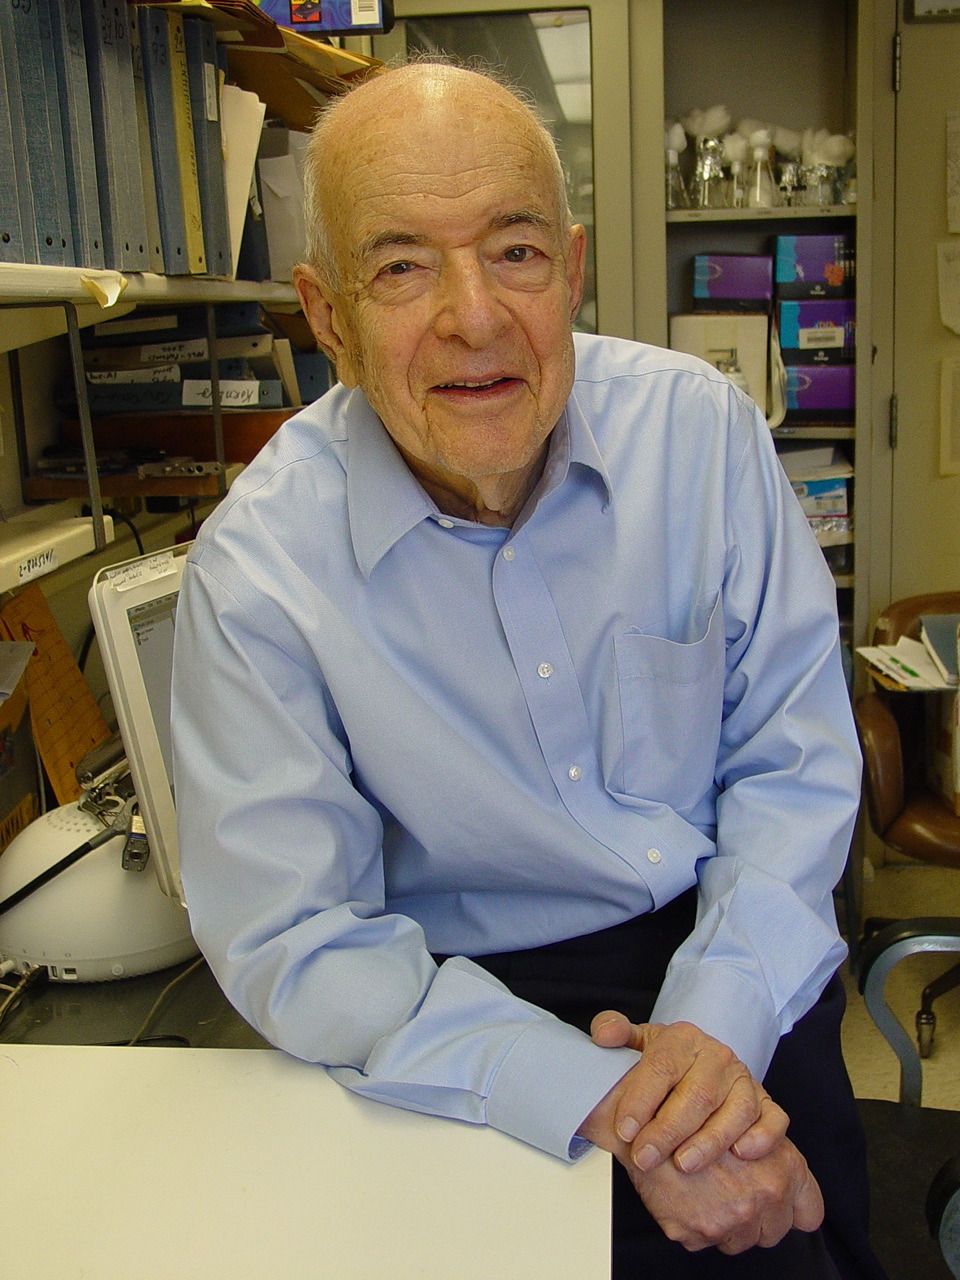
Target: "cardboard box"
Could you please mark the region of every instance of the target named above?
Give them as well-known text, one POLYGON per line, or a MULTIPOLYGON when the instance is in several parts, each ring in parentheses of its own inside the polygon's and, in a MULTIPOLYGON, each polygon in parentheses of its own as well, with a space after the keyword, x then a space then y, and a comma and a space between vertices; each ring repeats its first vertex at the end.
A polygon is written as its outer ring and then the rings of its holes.
POLYGON ((25 714, 28 706, 26 679, 22 678, 11 696, 0 703, 0 853, 39 812, 36 758, 29 715, 25 714))
POLYGON ((734 378, 751 396, 766 416, 767 409, 768 318, 766 314, 726 313, 718 314, 676 314, 670 318, 670 345, 672 349, 696 356, 730 374, 732 365, 743 376, 734 378))
POLYGON ((941 796, 956 816, 960 816, 960 694, 952 691, 926 695, 927 723, 927 749, 926 756, 928 785, 941 796))
POLYGON ((781 301, 777 304, 778 333, 784 364, 852 363, 855 359, 855 340, 856 324, 854 299, 791 300, 781 301))
POLYGON ((854 408, 856 367, 851 364, 824 364, 820 365, 787 365, 785 369, 786 377, 786 416, 788 420, 849 420, 853 415, 854 408))
POLYGON ((832 235, 784 235, 776 237, 774 246, 775 284, 777 296, 783 298, 819 298, 851 296, 855 289, 855 242, 851 235, 836 234, 832 235))
POLYGON ((739 254, 697 254, 693 260, 693 310, 754 311, 768 312, 772 304, 773 278, 773 261, 771 255, 739 254))
POLYGON ((844 478, 791 480, 791 485, 800 502, 802 509, 807 516, 845 516, 849 514, 848 491, 848 481, 844 478))

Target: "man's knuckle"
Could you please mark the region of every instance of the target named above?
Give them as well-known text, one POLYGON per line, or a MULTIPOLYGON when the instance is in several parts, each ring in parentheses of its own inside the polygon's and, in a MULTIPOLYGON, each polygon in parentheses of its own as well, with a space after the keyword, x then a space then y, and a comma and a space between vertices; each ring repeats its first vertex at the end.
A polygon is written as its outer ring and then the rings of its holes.
POLYGON ((699 1114, 709 1115, 716 1111, 724 1100, 724 1094, 717 1082, 700 1079, 691 1079, 685 1077, 678 1087, 678 1091, 687 1105, 699 1114))
POLYGON ((669 1116, 658 1116, 653 1125, 653 1131, 646 1138, 660 1149, 669 1152, 675 1150, 688 1135, 687 1128, 669 1116))
POLYGON ((645 1052, 643 1059, 649 1072, 660 1081, 666 1081, 672 1084, 677 1081, 677 1070, 675 1062, 671 1054, 663 1049, 656 1048, 645 1052))

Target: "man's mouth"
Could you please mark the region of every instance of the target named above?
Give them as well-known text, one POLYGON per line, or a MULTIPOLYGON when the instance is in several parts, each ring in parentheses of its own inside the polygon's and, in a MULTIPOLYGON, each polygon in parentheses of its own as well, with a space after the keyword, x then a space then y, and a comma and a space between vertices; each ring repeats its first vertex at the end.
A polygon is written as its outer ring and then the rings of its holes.
POLYGON ((516 379, 508 377, 500 377, 481 381, 464 380, 438 384, 434 387, 434 391, 480 395, 491 392, 515 383, 516 379))

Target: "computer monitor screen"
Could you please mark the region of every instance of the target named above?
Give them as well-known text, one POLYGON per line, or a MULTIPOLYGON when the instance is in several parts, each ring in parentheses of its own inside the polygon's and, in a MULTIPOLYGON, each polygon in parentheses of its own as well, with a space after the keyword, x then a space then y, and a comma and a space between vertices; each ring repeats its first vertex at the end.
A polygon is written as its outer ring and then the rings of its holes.
POLYGON ((170 701, 175 614, 187 546, 139 557, 98 572, 89 592, 90 610, 99 642, 104 668, 149 844, 151 863, 163 892, 182 901, 173 791, 170 722, 170 701))
POLYGON ((171 592, 155 600, 138 605, 128 610, 127 615, 150 708, 166 773, 172 789, 173 785, 170 724, 171 689, 174 625, 178 592, 171 592))

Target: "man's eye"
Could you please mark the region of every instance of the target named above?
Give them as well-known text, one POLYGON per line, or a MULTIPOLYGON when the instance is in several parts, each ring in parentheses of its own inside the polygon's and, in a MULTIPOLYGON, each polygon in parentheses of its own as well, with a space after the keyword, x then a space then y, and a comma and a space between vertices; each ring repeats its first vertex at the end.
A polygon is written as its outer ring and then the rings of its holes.
POLYGON ((388 264, 385 268, 383 268, 381 274, 393 276, 402 276, 413 270, 414 264, 407 261, 400 261, 388 264))
POLYGON ((530 260, 534 256, 534 251, 531 247, 523 245, 513 246, 506 250, 504 257, 508 262, 515 263, 522 263, 530 260))

